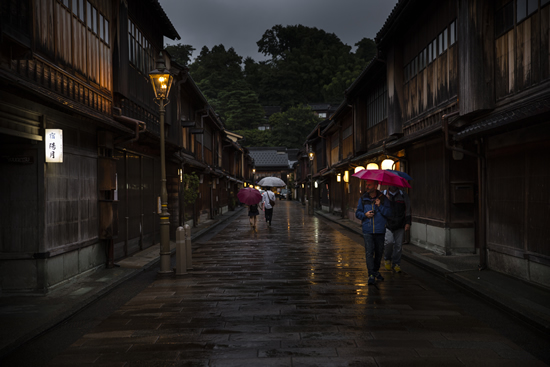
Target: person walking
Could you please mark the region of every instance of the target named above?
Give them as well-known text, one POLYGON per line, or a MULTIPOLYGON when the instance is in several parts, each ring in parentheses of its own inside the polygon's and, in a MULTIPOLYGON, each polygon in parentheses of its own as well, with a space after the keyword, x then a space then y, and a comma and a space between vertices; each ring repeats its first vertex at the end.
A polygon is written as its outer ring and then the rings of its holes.
POLYGON ((368 273, 368 285, 375 284, 376 280, 384 281, 384 279, 379 271, 384 249, 384 238, 386 230, 386 217, 391 216, 391 210, 387 198, 377 189, 378 185, 378 181, 370 180, 366 180, 366 192, 360 197, 355 215, 362 221, 362 230, 365 244, 366 262, 368 273))
POLYGON ((411 208, 409 196, 403 191, 394 186, 390 186, 388 190, 383 191, 388 200, 391 210, 391 215, 387 218, 384 249, 385 268, 388 270, 393 270, 397 273, 401 272, 400 262, 401 258, 403 240, 405 231, 410 230, 411 220, 411 208))
POLYGON ((259 212, 259 204, 255 204, 253 205, 249 205, 249 211, 248 213, 250 224, 255 230, 257 223, 257 217, 260 213, 259 212))
POLYGON ((275 195, 272 191, 271 187, 267 187, 265 192, 262 195, 262 204, 264 211, 265 209, 265 214, 266 222, 267 222, 270 227, 271 223, 273 214, 273 207, 275 204, 275 195))

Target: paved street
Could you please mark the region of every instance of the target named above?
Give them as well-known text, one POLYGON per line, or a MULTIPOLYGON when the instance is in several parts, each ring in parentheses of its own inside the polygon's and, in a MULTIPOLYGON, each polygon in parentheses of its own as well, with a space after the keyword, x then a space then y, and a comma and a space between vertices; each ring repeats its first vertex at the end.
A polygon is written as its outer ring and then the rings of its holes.
POLYGON ((158 278, 148 287, 111 315, 51 362, 50 366, 355 366, 433 365, 534 366, 545 365, 484 323, 466 313, 447 298, 406 272, 397 275, 383 270, 385 281, 367 287, 364 249, 355 236, 347 236, 336 230, 324 218, 305 216, 303 207, 296 203, 277 201, 271 228, 261 220, 258 230, 251 229, 245 212, 217 235, 194 246, 193 269, 189 275, 179 278, 158 278))

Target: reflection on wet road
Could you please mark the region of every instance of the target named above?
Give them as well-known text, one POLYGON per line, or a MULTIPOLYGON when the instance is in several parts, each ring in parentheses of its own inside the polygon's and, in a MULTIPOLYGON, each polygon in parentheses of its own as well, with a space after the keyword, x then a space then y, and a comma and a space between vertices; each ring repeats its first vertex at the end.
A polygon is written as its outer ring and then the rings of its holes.
POLYGON ((245 212, 222 231, 210 239, 195 244, 192 272, 186 277, 158 279, 55 360, 52 365, 75 365, 158 366, 326 366, 439 365, 538 365, 538 361, 480 321, 463 313, 458 307, 405 272, 398 274, 383 271, 386 281, 368 287, 364 250, 360 236, 345 235, 320 218, 306 215, 302 206, 295 202, 278 201, 270 228, 261 214, 256 231, 251 227, 245 212))

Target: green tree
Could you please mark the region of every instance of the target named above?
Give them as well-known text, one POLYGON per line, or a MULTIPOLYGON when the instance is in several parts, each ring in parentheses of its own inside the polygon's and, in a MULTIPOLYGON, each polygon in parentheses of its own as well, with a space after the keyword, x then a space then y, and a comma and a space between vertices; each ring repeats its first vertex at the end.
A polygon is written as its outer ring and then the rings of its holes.
POLYGON ((367 64, 376 56, 377 49, 375 41, 369 38, 364 38, 356 43, 357 49, 355 55, 361 60, 367 64))
POLYGON ((273 146, 271 139, 271 130, 266 130, 251 129, 247 130, 241 130, 235 131, 237 134, 242 135, 244 139, 239 143, 246 147, 264 147, 273 146))
POLYGON ((263 83, 270 86, 269 93, 260 94, 260 103, 264 102, 266 98, 279 101, 284 110, 300 103, 309 103, 342 101, 342 93, 337 98, 330 87, 328 91, 323 88, 332 83, 336 73, 356 69, 356 61, 350 46, 346 45, 334 34, 321 30, 300 25, 283 27, 278 24, 266 32, 257 44, 261 53, 271 56, 271 72, 263 75, 263 83))
POLYGON ((192 45, 186 45, 179 43, 175 45, 170 45, 166 46, 166 49, 172 58, 174 60, 178 63, 182 65, 188 65, 190 61, 192 54, 195 49, 192 45))
POLYGON ((255 92, 246 81, 244 72, 241 65, 242 57, 237 54, 233 48, 226 50, 223 45, 217 45, 210 50, 204 46, 194 63, 190 65, 190 74, 210 103, 225 122, 230 130, 250 129, 257 128, 264 118, 264 111, 255 92))
POLYGON ((271 116, 269 120, 271 128, 271 139, 270 146, 284 146, 288 148, 302 148, 307 136, 321 119, 320 119, 313 114, 309 106, 299 105, 290 108, 285 112, 276 113, 271 116))
POLYGON ((232 82, 231 88, 219 92, 219 113, 225 121, 229 130, 256 129, 263 120, 265 114, 262 107, 258 102, 258 98, 254 91, 249 86, 244 79, 232 82))

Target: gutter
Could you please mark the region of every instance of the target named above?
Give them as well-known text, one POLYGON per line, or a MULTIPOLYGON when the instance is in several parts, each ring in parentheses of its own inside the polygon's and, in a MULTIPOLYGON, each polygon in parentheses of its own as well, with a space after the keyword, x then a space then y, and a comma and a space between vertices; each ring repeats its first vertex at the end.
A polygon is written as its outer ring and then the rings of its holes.
POLYGON ((119 122, 129 124, 133 124, 135 127, 135 131, 134 135, 126 136, 120 138, 116 140, 113 144, 118 145, 122 143, 131 143, 137 141, 139 138, 139 134, 146 131, 146 123, 142 121, 125 116, 121 114, 122 109, 113 106, 113 119, 119 122), (142 130, 139 129, 140 125, 144 125, 142 130))

